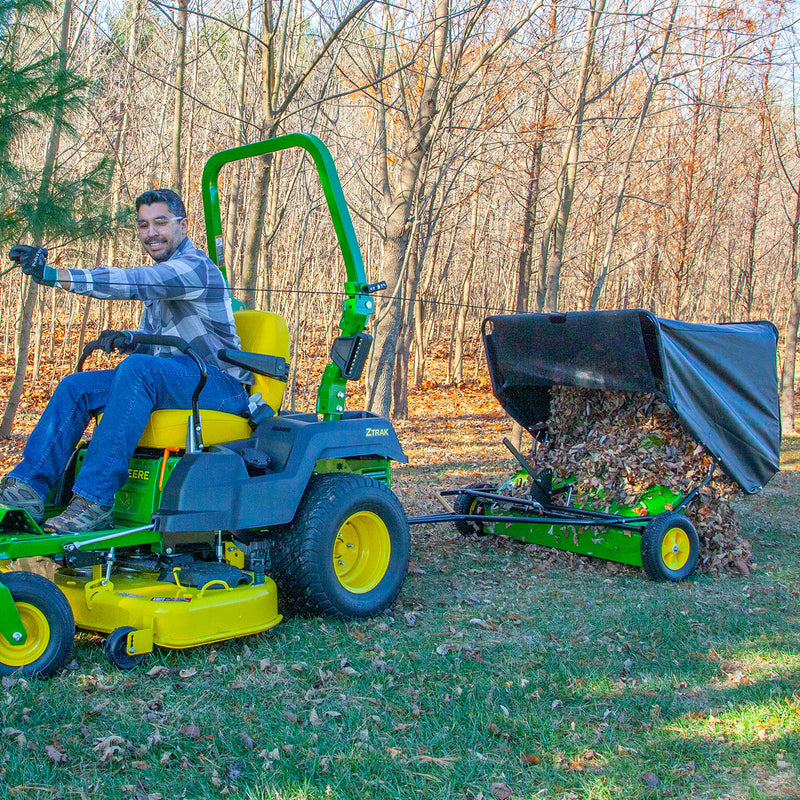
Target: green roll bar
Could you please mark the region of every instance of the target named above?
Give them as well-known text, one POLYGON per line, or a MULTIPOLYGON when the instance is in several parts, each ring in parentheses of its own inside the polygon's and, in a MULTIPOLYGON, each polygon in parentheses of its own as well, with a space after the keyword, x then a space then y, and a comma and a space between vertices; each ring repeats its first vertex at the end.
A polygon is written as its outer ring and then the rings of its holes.
MULTIPOLYGON (((343 336, 355 336, 363 331, 369 318, 374 312, 374 301, 369 295, 363 259, 335 165, 328 149, 318 137, 303 133, 294 133, 255 143, 225 150, 210 157, 205 166, 202 177, 202 194, 209 255, 226 277, 218 184, 218 178, 221 168, 228 163, 296 147, 304 149, 313 158, 330 213, 346 269, 347 280, 344 286, 343 311, 339 326, 343 336)), ((344 408, 346 380, 340 367, 331 362, 326 366, 317 394, 317 411, 327 420, 340 418, 344 408)))

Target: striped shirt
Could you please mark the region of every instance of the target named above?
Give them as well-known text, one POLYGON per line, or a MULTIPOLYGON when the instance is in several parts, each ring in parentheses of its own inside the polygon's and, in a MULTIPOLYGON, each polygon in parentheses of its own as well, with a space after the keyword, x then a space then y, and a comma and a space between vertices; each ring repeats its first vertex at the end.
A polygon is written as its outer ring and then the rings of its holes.
MULTIPOLYGON (((143 333, 176 336, 191 344, 197 355, 207 363, 234 377, 241 383, 252 384, 252 373, 218 360, 217 353, 219 349, 240 349, 240 341, 236 331, 229 291, 221 272, 206 254, 194 247, 189 238, 185 237, 172 256, 164 262, 130 268, 100 266, 90 269, 69 269, 70 291, 100 299, 142 300, 145 305, 138 331, 143 333)), ((164 357, 177 355, 178 351, 170 347, 140 346, 136 351, 164 357)))

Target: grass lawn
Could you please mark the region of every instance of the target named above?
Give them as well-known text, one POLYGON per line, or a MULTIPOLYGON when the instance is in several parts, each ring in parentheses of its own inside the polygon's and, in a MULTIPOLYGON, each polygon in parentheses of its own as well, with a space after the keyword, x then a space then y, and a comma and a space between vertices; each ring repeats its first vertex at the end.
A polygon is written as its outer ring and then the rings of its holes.
MULTIPOLYGON (((78 635, 70 669, 47 682, 4 678, 0 690, 0 798, 306 798, 564 798, 800 798, 800 524, 800 438, 785 440, 785 467, 761 493, 741 499, 738 509, 757 562, 750 575, 697 576, 682 584, 656 584, 638 570, 570 556, 495 537, 463 538, 448 526, 413 528, 412 570, 391 613, 363 623, 289 618, 270 633, 188 651, 159 651, 132 673, 117 672, 103 659, 100 636, 78 635)), ((436 509, 435 489, 462 486, 483 475, 491 480, 510 463, 499 442, 507 423, 495 410, 463 414, 454 398, 447 421, 420 413, 399 428, 412 462, 395 471, 395 489, 410 515, 436 509)))

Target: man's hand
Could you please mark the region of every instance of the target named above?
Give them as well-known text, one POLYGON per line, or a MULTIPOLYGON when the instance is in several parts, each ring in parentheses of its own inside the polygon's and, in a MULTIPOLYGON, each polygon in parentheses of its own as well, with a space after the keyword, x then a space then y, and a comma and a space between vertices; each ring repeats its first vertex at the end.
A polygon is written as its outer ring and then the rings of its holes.
POLYGON ((49 286, 55 286, 58 279, 57 271, 49 266, 46 261, 48 252, 46 248, 38 248, 27 245, 17 244, 9 251, 9 258, 13 261, 18 262, 23 272, 28 275, 38 284, 49 286))
POLYGON ((109 354, 115 350, 121 353, 130 353, 137 347, 133 343, 133 333, 128 331, 103 330, 97 338, 98 348, 109 354))
POLYGON ((133 333, 128 331, 104 330, 99 335, 97 341, 100 349, 107 353, 111 353, 115 350, 121 353, 128 353, 135 349, 135 345, 133 345, 133 333))

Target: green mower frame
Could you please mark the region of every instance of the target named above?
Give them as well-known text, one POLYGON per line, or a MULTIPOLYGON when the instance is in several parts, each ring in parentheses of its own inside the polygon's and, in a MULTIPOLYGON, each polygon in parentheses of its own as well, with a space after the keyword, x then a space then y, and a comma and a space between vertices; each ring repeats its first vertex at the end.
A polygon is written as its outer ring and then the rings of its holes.
MULTIPOLYGON (((318 137, 298 133, 228 150, 210 157, 203 172, 202 195, 210 256, 225 275, 218 181, 220 170, 228 163, 298 147, 313 158, 330 213, 346 270, 340 334, 334 342, 317 392, 316 413, 298 413, 257 406, 240 436, 205 446, 197 400, 205 379, 203 363, 198 358, 198 383, 187 425, 185 447, 138 447, 130 464, 128 481, 115 498, 115 529, 73 534, 46 534, 25 511, 0 505, 0 673, 44 677, 57 673, 70 656, 75 627, 108 634, 104 651, 111 662, 124 670, 134 667, 156 646, 183 648, 265 631, 282 620, 277 604, 296 613, 358 619, 376 614, 392 604, 407 573, 410 539, 406 515, 391 489, 391 461, 407 461, 390 421, 367 412, 345 410, 347 381, 360 379, 372 339, 363 331, 375 308, 371 294, 386 285, 367 283, 363 260, 333 159, 318 137), (29 558, 45 559, 49 578, 27 570, 29 558)), ((266 352, 221 351, 219 356, 274 381, 286 381, 288 365, 284 356, 266 352)), ((48 515, 64 507, 85 452, 80 447, 46 504, 48 515)), ((189 346, 173 337, 159 337, 163 343, 194 357, 189 346)), ((78 368, 95 346, 94 342, 86 346, 78 368)))

